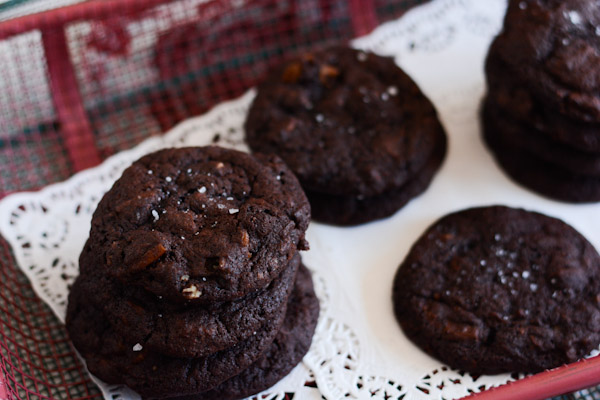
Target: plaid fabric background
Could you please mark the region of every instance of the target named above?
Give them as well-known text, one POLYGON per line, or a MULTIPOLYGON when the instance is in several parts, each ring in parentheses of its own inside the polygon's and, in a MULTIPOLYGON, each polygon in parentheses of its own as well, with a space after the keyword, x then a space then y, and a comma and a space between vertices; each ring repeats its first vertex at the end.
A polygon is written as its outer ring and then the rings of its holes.
MULTIPOLYGON (((292 53, 365 34, 379 23, 395 18, 423 0, 253 0, 215 0, 203 3, 197 0, 93 0, 37 15, 22 16, 0 23, 0 198, 11 192, 36 189, 67 178, 78 171, 97 164, 110 155, 133 146, 150 136, 160 134, 185 118, 202 113, 216 103, 240 95, 259 80, 269 66, 292 53)), ((18 270, 13 254, 6 241, 0 237, 0 398, 37 399, 100 399, 101 395, 74 354, 63 327, 47 306, 36 297, 24 275, 18 270)), ((560 397, 566 399, 600 399, 600 390, 592 389, 560 397)), ((3 12, 29 0, 8 0, 0 3, 0 22, 3 12)))

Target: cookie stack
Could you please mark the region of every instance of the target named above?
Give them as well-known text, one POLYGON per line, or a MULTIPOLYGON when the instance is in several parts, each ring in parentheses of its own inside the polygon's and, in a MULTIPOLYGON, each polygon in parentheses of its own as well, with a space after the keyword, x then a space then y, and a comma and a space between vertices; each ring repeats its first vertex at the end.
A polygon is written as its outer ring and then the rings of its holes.
POLYGON ((99 378, 109 383, 126 384, 146 398, 192 397, 196 399, 237 399, 262 391, 284 377, 302 358, 310 345, 319 312, 310 274, 302 264, 298 251, 308 248, 304 235, 310 219, 310 206, 295 177, 278 157, 247 154, 215 147, 163 150, 143 157, 128 168, 101 201, 93 217, 90 236, 80 257, 80 275, 71 289, 67 314, 67 328, 74 345, 86 360, 88 369, 99 378))
POLYGON ((334 47, 300 56, 271 71, 266 81, 258 87, 258 93, 250 109, 245 125, 248 144, 255 151, 279 155, 298 177, 311 203, 313 219, 337 225, 354 225, 389 216, 426 189, 443 161, 446 151, 446 136, 433 106, 416 85, 396 64, 393 59, 344 47, 334 47))
POLYGON ((600 202, 600 68, 600 4, 594 1, 574 0, 557 1, 545 0, 515 0, 510 2, 502 33, 493 42, 486 61, 488 93, 483 106, 482 115, 485 141, 500 165, 515 181, 545 196, 568 202, 600 202))

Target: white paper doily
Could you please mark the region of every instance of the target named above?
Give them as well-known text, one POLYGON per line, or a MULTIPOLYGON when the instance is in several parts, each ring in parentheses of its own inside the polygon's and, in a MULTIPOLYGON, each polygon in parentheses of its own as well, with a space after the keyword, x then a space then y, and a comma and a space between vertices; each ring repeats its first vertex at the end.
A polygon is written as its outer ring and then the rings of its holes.
MULTIPOLYGON (((544 199, 513 184, 497 167, 483 145, 479 134, 477 110, 484 91, 483 59, 493 36, 499 31, 506 5, 505 0, 438 0, 412 10, 399 20, 384 24, 371 34, 355 41, 354 46, 392 56, 415 80, 436 106, 449 136, 449 151, 447 159, 428 190, 389 219, 357 227, 343 229, 313 223, 307 233, 312 249, 302 257, 313 272, 322 311, 312 347, 302 363, 286 378, 266 392, 268 399, 282 399, 288 391, 296 394, 297 399, 415 399, 448 399, 461 397, 511 379, 508 375, 473 377, 449 369, 420 351, 405 338, 393 316, 391 300, 391 284, 396 270, 411 245, 426 227, 444 214, 471 206, 499 204, 521 207, 561 218, 583 233, 596 247, 600 249, 600 205, 569 205, 544 199)), ((0 202, 0 231, 13 247, 19 265, 30 279, 35 290, 60 318, 64 319, 67 286, 77 275, 77 259, 88 233, 91 216, 99 199, 126 167, 142 155, 163 147, 210 144, 216 137, 219 145, 245 150, 242 125, 254 92, 249 92, 241 98, 218 106, 208 113, 180 124, 163 137, 149 139, 133 149, 117 154, 95 168, 77 174, 65 182, 52 185, 38 192, 10 195, 0 202)), ((106 399, 134 399, 136 395, 124 388, 99 383, 106 399)))

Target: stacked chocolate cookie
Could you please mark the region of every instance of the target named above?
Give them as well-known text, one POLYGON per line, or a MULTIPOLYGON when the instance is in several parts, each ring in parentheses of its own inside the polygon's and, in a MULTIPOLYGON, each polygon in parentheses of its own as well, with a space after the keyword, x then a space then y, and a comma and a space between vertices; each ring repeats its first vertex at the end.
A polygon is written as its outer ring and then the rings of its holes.
POLYGON ((340 225, 353 225, 389 216, 427 188, 443 161, 446 151, 446 136, 433 106, 416 85, 396 64, 393 59, 344 47, 335 47, 300 56, 271 71, 267 80, 258 87, 258 93, 250 109, 245 125, 248 144, 255 151, 279 155, 297 175, 310 200, 314 220, 340 225))
POLYGON ((515 0, 510 2, 502 33, 493 42, 486 61, 488 93, 483 106, 482 114, 485 141, 500 165, 515 181, 548 197, 569 202, 600 202, 600 68, 600 4, 594 1, 576 0, 515 0))
POLYGON ((319 305, 314 293, 310 274, 302 264, 298 251, 308 248, 304 235, 310 219, 310 206, 295 177, 280 159, 274 156, 251 155, 215 147, 164 150, 143 157, 128 168, 101 201, 93 217, 90 236, 80 257, 80 274, 70 292, 67 316, 67 328, 74 345, 86 360, 89 370, 105 382, 126 384, 146 398, 192 397, 196 399, 229 399, 242 398, 270 387, 289 372, 301 359, 309 348, 319 313, 319 305))

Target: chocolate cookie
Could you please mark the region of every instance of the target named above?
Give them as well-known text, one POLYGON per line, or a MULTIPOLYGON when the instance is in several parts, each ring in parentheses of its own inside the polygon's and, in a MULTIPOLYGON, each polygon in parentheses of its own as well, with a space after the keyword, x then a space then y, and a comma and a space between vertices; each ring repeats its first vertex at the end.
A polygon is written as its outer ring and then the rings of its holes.
POLYGON ((483 128, 485 141, 498 163, 503 169, 514 181, 547 197, 562 201, 580 203, 600 201, 600 176, 592 176, 573 173, 554 164, 548 162, 538 157, 531 151, 519 148, 509 143, 504 136, 506 132, 501 130, 501 125, 496 123, 494 119, 486 116, 486 106, 484 106, 483 128))
POLYGON ((319 311, 319 303, 314 293, 310 272, 303 265, 299 268, 295 291, 288 306, 288 316, 274 341, 266 352, 253 364, 239 374, 233 377, 211 390, 198 395, 180 398, 182 400, 186 398, 200 400, 231 400, 244 398, 260 392, 269 388, 283 378, 298 364, 309 349, 318 319, 319 311))
POLYGON ((492 97, 488 97, 485 101, 483 107, 483 116, 491 126, 490 135, 494 132, 501 133, 502 140, 510 147, 522 151, 529 152, 542 161, 553 165, 575 175, 585 175, 593 177, 600 177, 600 155, 584 152, 564 145, 551 139, 543 132, 534 127, 517 120, 510 114, 510 110, 503 109, 500 105, 494 102, 492 97))
POLYGON ((300 263, 300 255, 296 254, 287 268, 265 288, 234 301, 203 305, 185 305, 171 304, 143 290, 133 287, 127 290, 120 284, 101 274, 90 271, 78 278, 76 285, 80 286, 79 290, 88 293, 86 301, 93 302, 102 312, 111 325, 112 329, 126 341, 140 344, 150 351, 174 357, 203 357, 232 346, 246 339, 270 321, 279 319, 285 312, 285 305, 294 285, 296 272, 300 263))
POLYGON ((508 64, 501 59, 495 41, 491 47, 486 60, 486 77, 488 88, 488 100, 496 104, 508 114, 525 129, 533 130, 568 151, 572 149, 589 157, 600 157, 600 121, 588 120, 583 120, 563 115, 555 109, 548 107, 540 96, 523 76, 519 76, 519 71, 511 70, 508 64))
POLYGON ((146 398, 157 398, 181 395, 189 395, 209 390, 239 373, 259 359, 270 346, 283 323, 286 314, 282 313, 277 320, 267 322, 262 330, 255 331, 249 338, 227 349, 200 358, 181 358, 171 357, 153 352, 141 344, 126 340, 116 333, 100 309, 87 300, 88 293, 75 283, 70 293, 67 314, 67 330, 75 347, 85 359, 89 371, 107 383, 125 384, 146 398))
POLYGON ((494 42, 493 47, 512 72, 518 75, 547 107, 560 113, 584 121, 600 121, 600 71, 597 67, 600 63, 600 40, 598 34, 600 23, 600 6, 598 2, 586 0, 514 0, 510 2, 504 22, 504 29, 494 42))
MULTIPOLYGON (((416 85, 395 63, 393 59, 342 47, 335 47, 301 56, 272 71, 266 81, 261 85, 250 109, 245 125, 247 140, 253 151, 277 154, 290 166, 307 192, 344 197, 371 197, 385 194, 405 186, 427 165, 439 143, 439 137, 445 135, 433 106, 416 85)), ((314 215, 321 215, 328 212, 319 210, 314 215)))
POLYGON ((312 206, 312 215, 315 220, 338 225, 355 225, 390 216, 414 198, 426 190, 443 161, 446 150, 446 140, 445 135, 440 135, 437 148, 423 169, 403 186, 380 195, 368 197, 360 196, 339 196, 307 191, 306 194, 312 206))
POLYGON ((453 367, 475 374, 493 374, 505 372, 535 372, 569 363, 587 354, 600 344, 600 256, 589 242, 570 226, 557 219, 524 210, 494 206, 466 210, 447 215, 429 227, 413 246, 398 271, 393 284, 393 300, 396 317, 407 336, 423 350, 453 367))
POLYGON ((280 159, 274 156, 259 155, 253 156, 236 151, 214 147, 167 149, 143 157, 128 168, 101 201, 93 217, 89 241, 90 251, 80 256, 80 271, 99 268, 126 286, 137 286, 173 302, 207 303, 234 300, 268 285, 289 263, 296 250, 308 248, 303 236, 310 220, 310 206, 296 178, 280 159))

